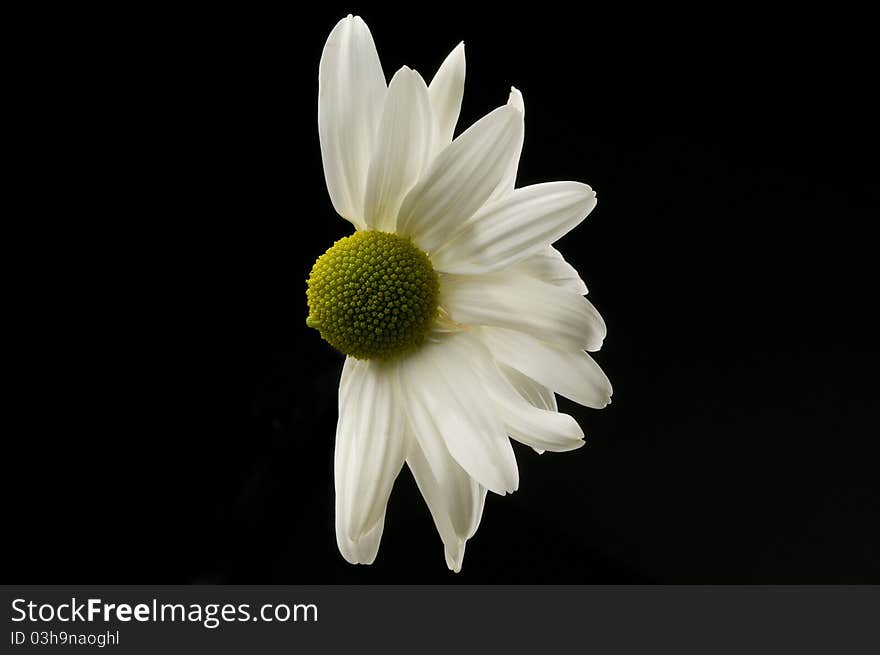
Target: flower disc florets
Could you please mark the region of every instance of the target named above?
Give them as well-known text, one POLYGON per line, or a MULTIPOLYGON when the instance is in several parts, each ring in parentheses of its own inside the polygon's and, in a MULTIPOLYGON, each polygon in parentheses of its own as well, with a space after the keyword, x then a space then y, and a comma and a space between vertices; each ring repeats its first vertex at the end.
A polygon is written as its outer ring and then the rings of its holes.
POLYGON ((381 231, 360 231, 339 240, 316 260, 309 277, 307 295, 310 312, 306 324, 319 330, 323 339, 342 352, 359 359, 388 359, 420 345, 437 316, 438 306, 439 280, 427 255, 416 247, 410 239, 381 231))

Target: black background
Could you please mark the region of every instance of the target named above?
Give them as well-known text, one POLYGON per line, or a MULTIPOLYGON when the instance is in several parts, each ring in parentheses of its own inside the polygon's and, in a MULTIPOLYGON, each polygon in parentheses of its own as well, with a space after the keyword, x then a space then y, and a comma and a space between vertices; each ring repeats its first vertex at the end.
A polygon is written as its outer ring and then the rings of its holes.
POLYGON ((739 5, 695 11, 512 6, 485 9, 414 5, 406 10, 329 6, 295 13, 114 14, 33 16, 18 26, 29 45, 13 60, 24 115, 15 130, 26 143, 16 174, 27 199, 18 210, 23 234, 5 245, 25 257, 10 285, 24 304, 12 319, 25 330, 8 347, 26 361, 10 398, 25 420, 8 434, 7 580, 23 583, 506 583, 880 583, 874 345, 873 225, 878 217, 876 79, 865 15, 773 15, 739 5), (582 274, 610 332, 598 359, 614 383, 614 404, 599 412, 561 402, 584 426, 590 445, 574 453, 538 455, 518 447, 521 489, 510 497, 491 496, 459 576, 447 572, 440 540, 408 471, 396 482, 379 557, 372 567, 352 567, 335 550, 332 463, 336 389, 342 358, 305 327, 305 278, 315 258, 351 227, 334 214, 324 186, 316 124, 317 65, 327 33, 348 12, 361 13, 372 30, 388 78, 405 63, 429 78, 457 41, 466 40, 468 73, 460 129, 504 101, 513 83, 526 97, 526 139, 518 184, 567 179, 586 181, 599 192, 599 208, 557 246, 582 274))

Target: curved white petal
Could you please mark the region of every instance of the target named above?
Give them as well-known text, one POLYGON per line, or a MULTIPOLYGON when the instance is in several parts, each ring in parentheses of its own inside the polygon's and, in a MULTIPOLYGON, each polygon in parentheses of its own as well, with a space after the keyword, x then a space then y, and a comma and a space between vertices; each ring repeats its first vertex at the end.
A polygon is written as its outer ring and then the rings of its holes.
MULTIPOLYGON (((501 372, 523 399, 538 408, 554 412, 559 411, 555 395, 552 391, 516 370, 500 362, 495 362, 501 372)), ((541 447, 532 447, 537 454, 543 454, 546 450, 541 447)))
POLYGON ((413 430, 435 475, 442 478, 444 465, 442 452, 429 436, 436 432, 441 435, 449 453, 470 476, 493 492, 500 494, 514 491, 518 486, 518 470, 514 454, 503 425, 491 404, 485 402, 480 370, 494 364, 488 350, 468 333, 452 333, 425 345, 400 363, 401 388, 405 389, 408 397, 407 407, 413 430))
POLYGON ((466 539, 459 536, 453 528, 444 496, 440 490, 432 471, 420 447, 416 444, 413 454, 407 457, 407 464, 428 507, 444 546, 445 557, 448 568, 456 572, 460 572, 465 549, 466 539))
MULTIPOLYGON (((504 197, 514 190, 522 150, 524 141, 524 129, 520 133, 515 149, 515 154, 506 168, 501 180, 492 194, 489 201, 494 201, 504 197)), ((511 91, 508 100, 508 105, 518 110, 520 114, 520 119, 523 123, 524 128, 524 101, 521 93, 516 87, 511 87, 511 91)))
POLYGON ((558 405, 553 391, 542 385, 536 382, 532 379, 514 368, 508 366, 502 362, 497 362, 500 371, 522 398, 537 408, 555 412, 558 411, 558 405))
POLYGON ((367 175, 386 90, 385 79, 371 33, 362 18, 349 16, 338 23, 331 32, 325 45, 319 67, 318 119, 321 150, 326 183, 335 211, 359 228, 363 228, 363 200, 367 175))
POLYGON ((430 253, 447 239, 482 206, 496 186, 513 155, 518 135, 522 129, 522 124, 518 117, 519 111, 506 105, 495 110, 476 123, 458 137, 436 157, 421 180, 409 193, 402 204, 398 220, 398 234, 411 237, 420 248, 430 253))
MULTIPOLYGON (((473 480, 447 452, 441 461, 441 471, 439 475, 435 474, 417 440, 411 439, 407 459, 407 463, 425 500, 444 545, 447 565, 452 571, 459 572, 462 564, 466 542, 476 531, 482 515, 486 493, 486 489, 473 480)), ((444 448, 441 437, 440 445, 444 448)))
POLYGON ((433 109, 435 122, 433 153, 438 153, 451 143, 455 127, 458 120, 463 97, 466 67, 464 42, 461 42, 454 48, 441 65, 431 82, 429 89, 430 102, 433 109))
POLYGON ((372 159, 370 163, 364 201, 364 221, 369 228, 385 231, 394 231, 398 210, 407 192, 416 184, 428 161, 431 151, 434 125, 427 87, 419 74, 408 67, 403 67, 394 76, 389 84, 372 159))
POLYGON ((346 534, 345 529, 341 522, 341 517, 337 511, 336 522, 336 528, 337 546, 346 561, 352 564, 372 564, 375 560, 381 540, 384 529, 385 516, 384 512, 375 525, 357 540, 350 539, 346 534))
POLYGON ((571 290, 581 295, 586 295, 588 291, 587 287, 575 268, 568 263, 557 249, 552 246, 547 246, 511 267, 511 272, 518 272, 526 274, 558 287, 571 290))
POLYGON ((482 510, 482 498, 485 494, 485 488, 467 474, 450 454, 442 434, 437 427, 437 421, 428 414, 421 402, 407 403, 411 429, 414 435, 409 446, 407 457, 408 461, 414 457, 420 457, 429 461, 431 476, 435 488, 442 496, 445 510, 452 527, 459 538, 466 539, 473 535, 479 523, 482 510))
POLYGON ((485 328, 483 332, 488 346, 498 361, 521 372, 530 378, 577 403, 594 408, 603 408, 609 403, 613 391, 610 381, 595 361, 586 352, 561 349, 540 341, 526 334, 501 328, 485 328))
POLYGON ((515 190, 504 198, 486 205, 475 214, 470 221, 432 255, 431 259, 436 269, 444 272, 467 274, 491 272, 507 268, 544 249, 575 227, 592 211, 596 204, 596 194, 588 185, 576 182, 553 182, 528 186, 515 190))
POLYGON ((496 368, 484 380, 486 392, 500 414, 511 437, 539 451, 546 450, 558 452, 565 452, 579 448, 584 445, 582 429, 570 415, 538 408, 526 401, 496 368))
POLYGON ((355 543, 373 530, 383 516, 391 490, 405 458, 404 416, 397 390, 397 379, 393 364, 362 361, 347 358, 340 385, 339 408, 334 462, 335 476, 337 524, 344 531, 342 536, 355 543))
POLYGON ((583 297, 567 289, 563 289, 522 274, 512 274, 508 272, 472 276, 444 275, 441 282, 441 304, 448 312, 451 319, 463 324, 503 327, 520 331, 570 350, 599 350, 606 333, 606 326, 598 311, 583 297))

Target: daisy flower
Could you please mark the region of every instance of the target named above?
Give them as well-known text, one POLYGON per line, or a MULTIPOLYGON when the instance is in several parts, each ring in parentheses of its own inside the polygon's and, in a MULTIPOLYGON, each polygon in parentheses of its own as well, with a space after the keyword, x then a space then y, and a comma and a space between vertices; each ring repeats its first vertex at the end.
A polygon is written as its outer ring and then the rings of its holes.
POLYGON ((467 543, 480 523, 487 491, 503 495, 517 490, 519 479, 511 438, 539 451, 571 451, 583 445, 583 433, 575 419, 557 411, 555 392, 587 407, 601 408, 610 402, 611 384, 587 351, 599 350, 607 330, 601 316, 584 296, 588 290, 579 276, 551 244, 579 224, 596 205, 596 194, 586 184, 564 181, 514 188, 525 129, 522 94, 514 88, 506 104, 492 111, 453 139, 462 99, 465 74, 464 43, 453 49, 428 85, 416 71, 404 66, 387 83, 370 31, 362 19, 348 15, 333 28, 324 48, 319 69, 318 124, 326 184, 335 211, 353 225, 356 232, 336 242, 316 261, 308 279, 309 325, 346 356, 341 376, 335 450, 336 536, 341 555, 351 563, 372 564, 379 548, 389 494, 405 463, 410 468, 443 542, 448 568, 459 572, 467 543))

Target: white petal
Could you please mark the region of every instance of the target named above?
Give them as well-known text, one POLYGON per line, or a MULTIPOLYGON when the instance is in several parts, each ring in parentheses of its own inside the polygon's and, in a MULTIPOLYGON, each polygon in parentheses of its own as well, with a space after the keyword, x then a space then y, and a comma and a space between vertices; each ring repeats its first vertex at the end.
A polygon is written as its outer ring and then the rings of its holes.
POLYGON ((603 408, 610 402, 612 387, 606 375, 591 357, 582 351, 564 350, 540 341, 520 332, 497 328, 485 328, 484 332, 487 344, 495 357, 504 364, 520 371, 537 382, 578 403, 593 408, 603 408))
MULTIPOLYGON (((500 371, 520 395, 524 399, 537 408, 555 412, 558 408, 556 398, 553 392, 515 369, 507 366, 500 362, 496 362, 500 371)), ((537 454, 543 454, 546 449, 539 447, 532 447, 537 454)))
POLYGON ((428 507, 444 546, 445 556, 448 568, 456 573, 460 571, 464 555, 466 540, 456 534, 452 526, 448 510, 442 493, 439 489, 429 465, 417 445, 415 454, 407 458, 407 462, 419 489, 428 507))
POLYGON ((577 449, 584 445, 582 431, 575 420, 569 415, 537 408, 523 399, 501 373, 496 368, 484 381, 489 397, 495 404, 511 437, 538 450, 545 450, 563 452, 577 449))
POLYGON ((447 239, 482 206, 498 183, 513 154, 518 135, 522 128, 517 111, 510 107, 499 107, 465 131, 435 158, 420 182, 412 189, 403 202, 398 219, 398 233, 412 237, 416 244, 425 251, 432 252, 447 239))
POLYGON ((571 230, 585 218, 596 205, 596 195, 588 185, 575 182, 553 182, 524 187, 480 209, 463 228, 432 255, 432 261, 438 270, 451 273, 470 274, 496 271, 509 267, 542 250, 571 230))
POLYGON ((581 295, 585 295, 588 291, 586 285, 574 267, 567 262, 559 251, 552 246, 547 247, 523 260, 511 268, 511 272, 521 272, 537 278, 552 285, 571 290, 581 295))
MULTIPOLYGON (((514 190, 524 139, 524 128, 519 136, 518 142, 515 148, 515 155, 509 163, 500 182, 490 197, 490 202, 504 197, 514 190)), ((509 96, 508 105, 518 110, 524 127, 524 103, 522 95, 520 91, 512 86, 509 96)))
POLYGON ((336 529, 337 545, 344 558, 351 564, 372 564, 375 560, 381 540, 384 529, 385 516, 384 512, 377 523, 367 532, 357 540, 351 540, 346 534, 339 515, 337 511, 336 522, 336 529))
POLYGON ((551 411, 558 411, 558 405, 553 391, 535 381, 519 371, 501 362, 496 362, 501 372, 521 397, 534 406, 540 409, 551 411))
POLYGON ((450 144, 452 140, 455 127, 459 117, 464 88, 466 66, 464 42, 457 45, 443 62, 431 82, 429 89, 430 102, 433 109, 435 121, 435 137, 433 149, 435 154, 450 144))
POLYGON ((586 299, 574 292, 551 285, 522 274, 512 274, 508 272, 474 276, 444 275, 441 281, 441 304, 449 313, 451 319, 464 324, 504 327, 520 331, 570 350, 599 350, 606 333, 606 326, 598 312, 586 299))
POLYGON ((401 363, 401 386, 408 394, 407 408, 413 430, 436 477, 442 477, 444 468, 443 453, 429 436, 436 431, 440 433, 449 453, 470 476, 493 492, 500 494, 514 491, 518 485, 518 471, 514 454, 503 425, 491 404, 485 402, 485 392, 480 383, 480 369, 494 365, 487 349, 468 333, 444 335, 437 341, 427 343, 401 363))
POLYGON ((413 437, 409 446, 407 458, 420 457, 431 463, 431 480, 443 499, 444 507, 453 529, 460 539, 466 539, 473 535, 479 522, 482 509, 482 498, 485 494, 485 489, 465 472, 448 451, 444 437, 440 431, 434 418, 428 413, 423 404, 417 400, 406 403, 413 437))
POLYGON ((460 572, 466 541, 475 533, 481 519, 486 493, 486 489, 471 479, 447 452, 440 477, 436 476, 418 442, 412 438, 407 459, 407 463, 425 500, 444 545, 447 564, 452 571, 460 572))
POLYGON ((331 200, 336 211, 359 228, 363 228, 363 202, 366 179, 382 109, 386 88, 385 79, 371 33, 361 18, 349 16, 338 23, 331 32, 325 45, 319 67, 318 121, 320 141, 325 178, 331 200))
POLYGON ((393 364, 361 361, 347 358, 340 386, 339 411, 334 462, 337 518, 346 538, 356 542, 373 529, 384 514, 390 492, 405 458, 404 423, 400 400, 397 396, 397 377, 393 364))
POLYGON ((388 88, 375 147, 368 173, 364 206, 364 221, 369 228, 385 231, 394 231, 398 210, 406 194, 415 184, 426 166, 431 150, 432 135, 434 127, 427 87, 419 74, 404 66, 393 77, 388 88))

